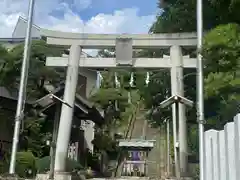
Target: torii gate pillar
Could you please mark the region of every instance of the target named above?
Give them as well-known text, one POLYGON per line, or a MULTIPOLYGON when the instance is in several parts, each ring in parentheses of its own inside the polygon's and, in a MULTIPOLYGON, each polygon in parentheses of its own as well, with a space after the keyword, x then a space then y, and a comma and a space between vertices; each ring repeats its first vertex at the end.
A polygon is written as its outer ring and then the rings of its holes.
POLYGON ((70 48, 70 53, 68 61, 67 72, 66 80, 65 85, 64 97, 63 99, 66 103, 67 104, 62 104, 62 108, 61 112, 59 128, 58 133, 56 150, 55 161, 55 172, 65 172, 66 168, 66 163, 68 148, 68 144, 70 139, 72 123, 73 116, 73 112, 75 97, 77 84, 78 80, 78 76, 79 64, 81 52, 81 47, 78 45, 72 45, 70 48))
MULTIPOLYGON (((175 137, 176 139, 174 140, 175 144, 178 140, 179 144, 179 154, 180 170, 181 176, 187 175, 188 167, 188 157, 187 136, 187 130, 186 125, 187 127, 185 105, 180 103, 179 104, 179 113, 178 118, 179 116, 179 122, 175 122, 177 121, 176 112, 176 107, 174 104, 172 107, 173 122, 179 123, 179 132, 178 137, 179 138, 175 137)), ((170 49, 170 58, 172 65, 170 72, 171 70, 171 90, 172 96, 178 95, 184 97, 184 93, 183 72, 183 67, 184 69, 182 50, 180 46, 171 46, 170 49)))

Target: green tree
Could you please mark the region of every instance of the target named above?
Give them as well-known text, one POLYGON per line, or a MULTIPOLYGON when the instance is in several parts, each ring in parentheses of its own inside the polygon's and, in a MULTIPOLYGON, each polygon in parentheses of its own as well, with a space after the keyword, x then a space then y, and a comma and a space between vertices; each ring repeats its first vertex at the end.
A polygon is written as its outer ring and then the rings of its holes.
POLYGON ((203 55, 205 59, 205 95, 206 113, 208 116, 209 128, 212 127, 221 129, 226 122, 234 120, 232 119, 240 110, 240 105, 239 103, 240 97, 238 93, 240 89, 240 73, 239 69, 240 65, 240 59, 239 57, 240 53, 239 49, 240 31, 240 26, 236 24, 229 24, 225 25, 221 25, 212 30, 205 36, 203 50, 203 55), (210 113, 214 111, 214 114, 210 113))
MULTIPOLYGON (((239 38, 238 31, 239 33, 238 25, 240 21, 237 11, 239 5, 239 1, 224 0, 220 1, 211 0, 211 1, 203 0, 203 14, 204 30, 210 31, 206 36, 204 43, 204 48, 203 53, 205 61, 205 89, 206 95, 205 100, 207 124, 207 128, 213 127, 222 128, 223 124, 228 120, 232 120, 233 115, 239 111, 239 100, 236 93, 240 90, 238 89, 239 85, 238 82, 239 72, 235 70, 239 68, 239 57, 238 46, 239 38), (214 28, 220 24, 224 24, 227 26, 220 26, 215 29, 214 28), (229 23, 235 23, 237 24, 226 25, 229 23)), ((159 6, 160 10, 155 22, 149 31, 152 33, 167 33, 190 32, 196 31, 196 1, 189 0, 185 1, 181 0, 159 0, 159 6)), ((153 110, 156 109, 156 105, 167 97, 170 91, 169 80, 170 82, 170 77, 162 72, 152 72, 152 75, 148 90, 144 90, 144 88, 139 88, 144 97, 146 105, 153 110)), ((185 94, 189 99, 196 100, 196 81, 195 70, 184 70, 184 74, 185 94)), ((156 113, 150 113, 150 117, 155 124, 161 124, 162 120, 170 116, 171 113, 158 110, 156 113)), ((196 134, 194 129, 196 129, 195 125, 189 124, 190 132, 190 138, 189 142, 192 149, 198 149, 197 147, 196 134)), ((147 51, 141 52, 142 55, 146 55, 149 57, 160 57, 164 54, 169 54, 168 50, 161 50, 157 51, 147 51)), ((188 112, 188 123, 196 122, 196 111, 193 109, 188 112)), ((196 48, 189 50, 183 49, 183 53, 193 55, 195 54, 196 48)))
MULTIPOLYGON (((116 147, 117 144, 115 136, 114 137, 115 133, 122 132, 126 127, 128 123, 129 117, 132 113, 134 104, 139 100, 138 92, 130 87, 129 82, 131 75, 132 74, 128 72, 123 70, 117 70, 117 75, 120 82, 120 87, 116 87, 115 80, 115 72, 111 70, 107 71, 101 73, 103 78, 100 89, 93 95, 91 99, 103 109, 105 113, 105 119, 106 123, 101 129, 97 129, 95 138, 93 142, 96 148, 100 150, 104 150, 108 152, 112 152, 116 155, 117 151, 116 147), (128 103, 128 92, 131 92, 132 105, 128 103)), ((114 57, 115 55, 114 51, 110 49, 111 50, 103 50, 99 51, 98 56, 103 57, 114 57)))
MULTIPOLYGON (((59 82, 60 79, 63 78, 63 73, 60 73, 52 68, 45 66, 46 56, 60 56, 64 53, 64 49, 53 46, 47 45, 45 41, 41 40, 33 40, 31 48, 30 60, 30 64, 28 74, 27 96, 30 98, 35 98, 41 96, 43 85, 45 81, 55 82, 59 82)), ((20 44, 12 49, 9 53, 11 57, 10 63, 6 62, 6 66, 9 70, 8 75, 4 76, 4 85, 8 87, 13 91, 17 90, 19 86, 21 70, 23 55, 24 48, 24 44, 20 44)))
POLYGON ((102 150, 108 150, 112 149, 114 144, 115 144, 114 135, 116 133, 116 129, 120 126, 122 121, 123 121, 122 112, 124 112, 128 106, 127 99, 127 92, 122 89, 115 88, 114 81, 114 77, 113 73, 108 72, 104 75, 103 73, 103 80, 101 88, 94 94, 91 98, 94 102, 104 110, 105 120, 106 124, 105 122, 104 126, 97 130, 97 134, 94 143, 96 147, 102 150))
POLYGON ((18 152, 16 156, 16 172, 18 175, 19 176, 23 178, 31 178, 35 176, 36 174, 36 159, 32 152, 28 151, 26 152, 18 152))
POLYGON ((46 120, 45 118, 41 118, 34 116, 28 116, 24 119, 23 123, 23 127, 20 136, 20 146, 19 148, 26 151, 29 150, 37 157, 41 157, 45 155, 46 149, 48 153, 49 151, 49 147, 47 146, 46 145, 47 140, 50 140, 52 136, 51 132, 49 132, 43 127, 46 126, 46 120))
MULTIPOLYGON (((43 86, 45 82, 56 83, 63 79, 64 71, 57 71, 51 68, 45 66, 46 56, 60 56, 65 52, 63 47, 60 48, 55 46, 47 45, 45 41, 41 40, 37 40, 32 42, 32 46, 30 58, 29 74, 28 79, 27 92, 27 96, 26 100, 31 101, 36 100, 42 97, 45 93, 43 86)), ((35 156, 40 156, 44 155, 44 151, 46 148, 46 140, 50 138, 51 134, 45 127, 46 122, 44 118, 39 118, 36 114, 31 111, 25 114, 23 124, 23 128, 21 132, 20 141, 20 149, 25 150, 31 150, 35 156)), ((9 51, 0 46, 0 54, 1 58, 0 63, 0 86, 6 87, 14 95, 18 90, 19 86, 20 74, 22 63, 23 54, 24 48, 24 44, 20 44, 9 51)), ((5 121, 14 120, 13 116, 10 118, 6 116, 0 116, 5 118, 1 119, 1 121, 5 121)), ((10 114, 6 111, 1 109, 1 115, 10 114)), ((11 121, 11 129, 13 123, 11 121)))
POLYGON ((8 82, 13 81, 16 74, 16 72, 12 70, 15 65, 15 62, 13 60, 12 55, 7 49, 2 46, 0 46, 0 86, 5 86, 8 82))

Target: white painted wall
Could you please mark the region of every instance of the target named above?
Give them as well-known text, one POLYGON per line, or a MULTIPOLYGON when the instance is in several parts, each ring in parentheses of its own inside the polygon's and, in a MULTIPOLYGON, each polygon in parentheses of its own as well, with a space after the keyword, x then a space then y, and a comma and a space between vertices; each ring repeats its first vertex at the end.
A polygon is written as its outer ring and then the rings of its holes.
POLYGON ((97 77, 97 73, 96 71, 92 71, 84 68, 81 68, 79 71, 79 73, 83 76, 87 77, 86 93, 86 96, 88 99, 91 95, 95 93, 97 89, 96 85, 97 77))
POLYGON ((95 123, 89 120, 83 121, 83 119, 81 122, 81 126, 84 131, 85 143, 87 143, 83 146, 87 148, 91 151, 92 153, 94 148, 92 142, 94 138, 94 129, 95 123))
MULTIPOLYGON (((20 16, 18 20, 16 25, 12 34, 12 38, 24 38, 26 36, 27 26, 27 20, 23 18, 20 16)), ((34 37, 41 37, 40 32, 40 27, 39 27, 35 25, 33 25, 31 30, 32 30, 31 36, 34 37)))
MULTIPOLYGON (((86 77, 87 77, 86 93, 86 97, 88 98, 91 97, 92 94, 96 92, 96 85, 97 77, 97 73, 96 71, 92 71, 84 68, 81 68, 79 71, 80 74, 86 77)), ((94 130, 95 123, 89 120, 86 121, 86 122, 82 120, 82 129, 84 129, 84 135, 86 143, 85 147, 86 147, 91 151, 93 152, 93 146, 92 142, 94 138, 94 134, 95 128, 94 130)))

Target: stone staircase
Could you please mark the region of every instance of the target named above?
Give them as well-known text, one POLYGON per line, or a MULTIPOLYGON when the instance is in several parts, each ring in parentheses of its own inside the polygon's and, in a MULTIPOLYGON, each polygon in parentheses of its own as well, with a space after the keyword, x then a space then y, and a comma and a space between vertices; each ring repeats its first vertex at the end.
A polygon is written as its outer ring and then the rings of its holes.
POLYGON ((139 139, 143 138, 147 140, 155 140, 156 142, 155 146, 154 147, 150 152, 148 158, 149 161, 148 172, 149 177, 161 177, 165 176, 165 175, 167 160, 166 156, 167 156, 166 150, 166 146, 165 133, 164 129, 150 127, 152 126, 145 119, 145 110, 140 110, 140 111, 137 116, 134 125, 131 136, 132 139, 139 139))
POLYGON ((148 167, 148 172, 150 177, 161 177, 165 176, 167 160, 166 143, 165 137, 165 133, 163 129, 152 128, 150 125, 147 127, 146 138, 147 139, 152 139, 156 140, 155 146, 154 147, 149 154, 148 159, 150 163, 148 167))

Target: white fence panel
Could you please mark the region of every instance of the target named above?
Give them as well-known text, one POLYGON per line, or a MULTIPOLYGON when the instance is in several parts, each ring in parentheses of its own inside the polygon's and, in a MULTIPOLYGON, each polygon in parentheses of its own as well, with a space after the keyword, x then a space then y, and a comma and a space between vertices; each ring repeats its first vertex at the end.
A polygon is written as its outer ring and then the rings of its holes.
POLYGON ((218 180, 228 180, 227 178, 226 167, 227 162, 226 164, 227 159, 226 155, 225 134, 224 130, 218 132, 219 140, 219 146, 220 162, 219 160, 220 164, 220 179, 218 180))
POLYGON ((236 169, 236 174, 237 172, 236 176, 239 177, 240 180, 240 169, 239 171, 240 165, 240 114, 239 114, 234 117, 235 137, 235 153, 236 169))
POLYGON ((205 169, 206 167, 206 175, 205 179, 208 180, 219 180, 220 171, 219 164, 220 157, 219 152, 219 144, 218 135, 218 131, 214 130, 210 130, 205 132, 205 145, 206 149, 205 153, 206 163, 205 169))
POLYGON ((227 179, 232 180, 237 180, 236 175, 236 171, 235 150, 235 143, 234 124, 232 121, 231 123, 227 123, 224 128, 225 134, 226 151, 227 163, 227 179))
POLYGON ((240 114, 234 117, 234 122, 227 123, 224 127, 224 130, 220 131, 212 130, 207 131, 204 133, 205 139, 205 176, 206 174, 205 180, 240 180, 240 170, 238 170, 240 166, 240 114))

